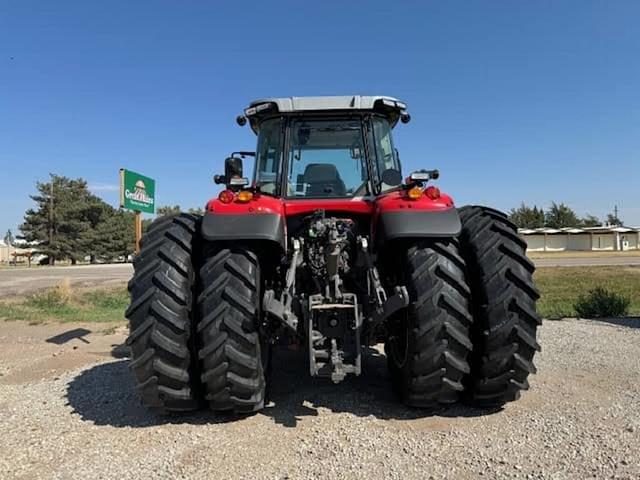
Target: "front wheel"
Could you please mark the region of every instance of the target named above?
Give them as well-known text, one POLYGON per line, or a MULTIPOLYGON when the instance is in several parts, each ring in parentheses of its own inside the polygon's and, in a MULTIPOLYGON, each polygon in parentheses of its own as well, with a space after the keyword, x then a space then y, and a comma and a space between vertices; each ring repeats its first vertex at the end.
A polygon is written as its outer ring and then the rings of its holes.
POLYGON ((472 345, 469 335, 472 319, 470 312, 470 292, 465 279, 465 264, 459 253, 456 239, 438 242, 422 242, 408 249, 405 253, 403 278, 410 296, 410 306, 393 316, 387 324, 389 335, 384 345, 393 384, 405 404, 410 406, 432 408, 456 402, 463 388, 463 377, 470 372, 467 361, 472 345))

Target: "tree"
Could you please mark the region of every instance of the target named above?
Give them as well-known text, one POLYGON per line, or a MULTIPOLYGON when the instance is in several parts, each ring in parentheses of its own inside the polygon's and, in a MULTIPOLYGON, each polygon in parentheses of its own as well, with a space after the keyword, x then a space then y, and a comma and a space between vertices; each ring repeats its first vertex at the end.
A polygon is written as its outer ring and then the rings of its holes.
POLYGON ((595 227, 601 225, 601 223, 597 216, 590 215, 586 215, 588 216, 582 218, 580 222, 580 226, 587 227, 595 227))
POLYGON ((533 220, 532 224, 530 228, 540 228, 544 227, 545 223, 545 214, 543 209, 542 208, 538 209, 538 207, 534 205, 533 212, 533 220))
POLYGON ((4 243, 7 245, 12 246, 14 243, 14 236, 11 230, 12 229, 8 229, 4 237, 4 243))
POLYGON ((106 261, 110 261, 121 256, 126 259, 129 255, 135 251, 135 234, 134 213, 126 211, 121 209, 117 210, 113 209, 111 214, 104 221, 99 224, 95 230, 95 240, 93 248, 92 260, 99 259, 106 261))
POLYGON ((575 227, 579 225, 580 221, 578 217, 572 209, 563 203, 557 204, 552 201, 552 206, 545 214, 545 226, 555 228, 575 227))
POLYGON ((621 221, 617 215, 617 212, 615 212, 607 215, 607 217, 606 221, 609 225, 616 226, 622 226, 623 222, 621 221))
POLYGON ((113 208, 97 197, 89 192, 86 181, 80 178, 75 180, 52 174, 48 183, 36 183, 37 194, 30 196, 37 205, 25 213, 24 222, 20 227, 22 238, 29 242, 36 242, 40 251, 49 257, 51 265, 61 259, 70 259, 73 263, 87 255, 91 255, 98 237, 96 231, 97 227, 113 214, 113 208))
POLYGON ((78 255, 83 257, 89 256, 92 263, 98 258, 106 260, 110 260, 114 255, 109 258, 106 258, 104 249, 110 250, 106 246, 108 242, 113 241, 113 236, 107 234, 105 227, 111 224, 116 212, 114 208, 98 198, 93 196, 87 200, 83 214, 84 221, 87 228, 83 229, 80 236, 77 241, 76 246, 78 255))
POLYGON ((178 205, 173 205, 175 206, 164 206, 158 207, 156 212, 158 216, 167 216, 176 215, 180 213, 182 208, 178 205))
POLYGON ((196 207, 198 208, 189 208, 188 211, 189 214, 198 215, 203 215, 204 213, 204 209, 200 207, 196 207))
MULTIPOLYGON (((158 216, 166 216, 177 215, 183 211, 179 205, 167 205, 165 206, 161 206, 157 208, 156 212, 158 216)), ((200 207, 195 208, 189 208, 186 213, 197 215, 204 215, 204 210, 200 207)))
POLYGON ((544 213, 542 209, 538 209, 536 205, 532 208, 523 203, 516 209, 512 209, 509 213, 509 218, 518 228, 539 228, 544 226, 544 213))

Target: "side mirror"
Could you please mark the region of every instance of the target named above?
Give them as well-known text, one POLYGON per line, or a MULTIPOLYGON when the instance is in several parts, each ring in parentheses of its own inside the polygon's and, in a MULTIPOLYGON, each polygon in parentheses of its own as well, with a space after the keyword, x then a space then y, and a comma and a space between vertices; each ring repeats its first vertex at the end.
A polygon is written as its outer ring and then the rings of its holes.
POLYGON ((225 184, 228 186, 242 187, 249 183, 248 179, 243 177, 243 163, 241 158, 232 155, 225 159, 224 168, 225 172, 224 175, 214 175, 214 183, 219 184, 225 184))
POLYGON ((382 172, 381 177, 382 183, 391 186, 399 186, 402 182, 402 177, 401 173, 397 170, 393 169, 387 169, 382 172))

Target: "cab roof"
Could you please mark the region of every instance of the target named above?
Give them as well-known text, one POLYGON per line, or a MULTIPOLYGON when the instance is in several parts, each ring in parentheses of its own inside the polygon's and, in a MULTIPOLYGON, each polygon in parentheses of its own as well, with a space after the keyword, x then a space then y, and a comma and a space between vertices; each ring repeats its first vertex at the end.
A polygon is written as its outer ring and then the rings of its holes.
POLYGON ((274 113, 301 113, 308 112, 312 113, 329 112, 359 112, 364 111, 377 112, 387 116, 392 126, 395 126, 402 113, 406 113, 406 104, 398 99, 388 96, 369 96, 353 95, 351 96, 321 96, 266 98, 253 101, 244 112, 254 132, 258 132, 261 121, 268 116, 273 116, 274 113))

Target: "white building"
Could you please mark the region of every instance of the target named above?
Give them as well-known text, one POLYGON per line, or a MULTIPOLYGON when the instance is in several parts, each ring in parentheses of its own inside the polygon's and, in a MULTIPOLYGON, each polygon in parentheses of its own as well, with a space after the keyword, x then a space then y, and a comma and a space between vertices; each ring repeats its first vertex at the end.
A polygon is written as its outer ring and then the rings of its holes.
POLYGON ((12 255, 15 250, 15 248, 11 246, 6 244, 1 238, 0 241, 0 263, 9 263, 9 261, 13 259, 12 255))
POLYGON ((0 238, 0 263, 28 263, 28 260, 25 255, 30 252, 32 263, 40 261, 44 256, 37 253, 37 249, 34 247, 35 243, 29 243, 22 240, 15 240, 14 245, 8 245, 0 238))
POLYGON ((640 228, 636 227, 608 226, 601 226, 597 227, 567 228, 555 229, 551 228, 519 229, 518 234, 527 242, 527 251, 544 251, 549 252, 572 251, 623 251, 640 249, 640 228))

